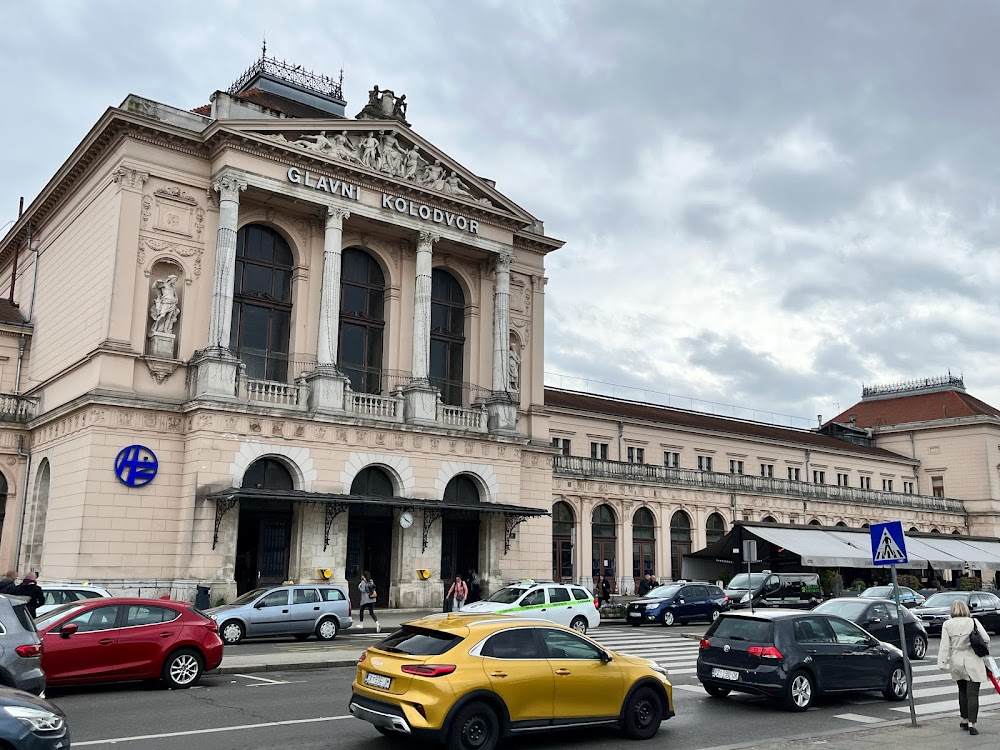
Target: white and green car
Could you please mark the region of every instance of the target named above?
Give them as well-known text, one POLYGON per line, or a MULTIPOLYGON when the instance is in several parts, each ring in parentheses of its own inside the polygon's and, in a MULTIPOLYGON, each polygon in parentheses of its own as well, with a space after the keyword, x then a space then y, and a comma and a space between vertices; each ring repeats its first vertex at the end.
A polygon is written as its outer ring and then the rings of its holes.
POLYGON ((463 606, 462 613, 475 614, 495 613, 549 620, 573 628, 584 634, 590 628, 597 627, 600 622, 600 615, 594 595, 581 586, 526 580, 502 588, 487 599, 463 606))

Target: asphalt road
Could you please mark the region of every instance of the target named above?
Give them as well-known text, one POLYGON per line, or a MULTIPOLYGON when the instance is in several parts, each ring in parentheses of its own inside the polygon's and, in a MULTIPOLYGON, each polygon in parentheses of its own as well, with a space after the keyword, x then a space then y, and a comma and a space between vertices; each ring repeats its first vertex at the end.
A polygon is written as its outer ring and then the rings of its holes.
MULTIPOLYGON (((205 677, 199 687, 185 691, 166 691, 157 684, 138 684, 49 690, 49 696, 67 712, 75 747, 132 748, 139 750, 252 750, 335 748, 383 750, 413 746, 406 742, 384 739, 366 724, 349 716, 347 706, 354 671, 351 667, 330 669, 205 677)), ((907 715, 893 710, 906 705, 885 702, 878 694, 860 694, 821 700, 817 707, 804 714, 792 714, 762 700, 735 694, 724 701, 708 698, 691 674, 679 669, 674 681, 676 717, 664 723, 656 738, 642 747, 694 750, 855 728, 860 725, 844 717, 864 715, 871 721, 904 719, 907 715)), ((518 749, 567 748, 591 750, 637 746, 611 729, 540 735, 516 740, 518 749)), ((927 666, 936 652, 937 640, 932 638, 927 666)), ((656 638, 666 629, 638 630, 656 638)))

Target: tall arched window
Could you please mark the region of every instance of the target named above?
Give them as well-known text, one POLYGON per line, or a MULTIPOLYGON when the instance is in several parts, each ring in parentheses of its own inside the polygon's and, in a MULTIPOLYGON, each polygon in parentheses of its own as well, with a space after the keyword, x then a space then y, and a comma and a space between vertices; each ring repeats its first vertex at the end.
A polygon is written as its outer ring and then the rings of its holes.
POLYGON ((931 531, 932 534, 939 534, 941 533, 940 530, 936 528, 932 528, 931 531))
POLYGON ((592 574, 594 578, 595 592, 600 592, 600 582, 606 575, 610 580, 614 591, 615 585, 617 520, 611 507, 605 504, 600 504, 594 509, 592 517, 592 574))
POLYGON ((686 512, 679 510, 673 514, 670 524, 671 552, 672 575, 675 580, 681 578, 682 574, 683 555, 691 552, 692 544, 691 527, 691 520, 686 512))
POLYGON ((720 514, 716 513, 712 513, 706 520, 706 540, 707 544, 711 544, 720 540, 726 533, 726 525, 724 520, 720 514))
POLYGON ((913 526, 911 526, 908 531, 909 532, 919 532, 919 530, 917 527, 913 526))
POLYGON ((444 494, 444 500, 466 504, 478 504, 480 501, 480 495, 478 487, 473 479, 468 476, 463 474, 459 474, 451 479, 447 485, 444 494))
POLYGON ((264 457, 255 461, 245 470, 242 482, 242 488, 248 488, 286 490, 294 490, 294 482, 289 469, 277 459, 264 457))
POLYGON ((640 577, 655 573, 655 520, 653 514, 646 508, 639 508, 633 516, 633 577, 637 582, 640 577))
POLYGON ((464 294, 457 280, 449 273, 441 269, 433 269, 432 276, 430 353, 430 379, 432 384, 441 391, 443 403, 459 406, 463 406, 463 374, 465 306, 464 294))
POLYGON ((762 520, 762 522, 771 523, 777 523, 776 519, 772 516, 768 515, 770 516, 765 516, 762 520))
POLYGON ((361 470, 354 479, 351 486, 350 494, 377 497, 393 497, 393 486, 391 478, 382 468, 370 466, 361 470))
POLYGON ((39 464, 34 486, 29 527, 25 549, 26 571, 39 571, 41 567, 50 491, 50 463, 46 457, 39 464))
POLYGON ((575 534, 575 518, 572 509, 568 503, 560 501, 554 504, 552 512, 552 532, 553 578, 559 582, 571 582, 573 578, 573 541, 575 534))
POLYGON ((248 378, 287 381, 289 353, 293 256, 288 244, 278 232, 266 226, 251 224, 240 229, 237 235, 234 293, 230 347, 246 365, 248 378))
POLYGON ((352 389, 357 392, 378 393, 382 391, 382 360, 383 346, 385 281, 382 269, 373 257, 363 250, 350 248, 343 250, 342 263, 340 325, 338 354, 340 370, 350 379, 352 389))
POLYGON ((837 527, 847 527, 847 523, 846 523, 843 521, 838 521, 836 524, 837 527))
POLYGON ((813 519, 809 521, 808 525, 815 526, 822 526, 821 522, 817 519, 813 519))

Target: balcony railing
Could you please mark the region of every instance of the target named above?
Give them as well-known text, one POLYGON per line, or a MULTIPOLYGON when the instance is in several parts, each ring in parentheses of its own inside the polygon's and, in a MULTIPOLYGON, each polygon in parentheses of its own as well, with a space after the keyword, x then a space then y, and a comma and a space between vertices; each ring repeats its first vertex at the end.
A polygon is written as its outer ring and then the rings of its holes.
POLYGON ((719 491, 791 497, 833 502, 845 502, 863 505, 878 505, 932 511, 965 512, 964 503, 958 499, 889 492, 737 474, 710 472, 571 456, 555 456, 553 472, 557 475, 601 479, 632 481, 719 491))
POLYGON ((461 407, 448 405, 439 401, 437 411, 437 422, 443 426, 472 431, 486 432, 488 424, 485 404, 481 403, 477 406, 468 409, 461 407))
POLYGON ((34 417, 37 405, 36 399, 10 394, 0 394, 0 422, 12 422, 23 423, 28 421, 34 417))
POLYGON ((397 395, 385 396, 366 393, 357 393, 349 389, 345 393, 346 408, 347 412, 361 417, 398 422, 402 420, 403 410, 403 398, 397 395))
POLYGON ((303 382, 295 383, 285 383, 276 381, 247 378, 245 382, 247 400, 254 402, 280 406, 287 406, 303 408, 306 406, 308 397, 308 385, 303 382))

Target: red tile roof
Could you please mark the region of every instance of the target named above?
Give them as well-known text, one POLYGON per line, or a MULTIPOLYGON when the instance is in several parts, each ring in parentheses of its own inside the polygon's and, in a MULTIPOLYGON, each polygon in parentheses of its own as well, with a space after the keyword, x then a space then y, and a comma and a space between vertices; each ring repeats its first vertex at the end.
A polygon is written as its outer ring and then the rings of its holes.
POLYGON ((210 116, 212 107, 211 103, 210 104, 202 105, 191 110, 191 112, 197 114, 205 116, 210 116))
MULTIPOLYGON (((328 119, 335 118, 329 112, 298 102, 286 98, 259 88, 252 88, 234 95, 234 98, 260 106, 283 114, 291 118, 324 118, 328 119)), ((211 114, 211 104, 200 106, 190 111, 194 113, 207 116, 211 114)))
POLYGON ((684 428, 690 428, 730 434, 739 437, 759 438, 799 444, 805 446, 897 459, 908 458, 892 451, 853 444, 843 440, 811 431, 779 427, 756 422, 744 421, 689 411, 559 389, 545 388, 545 403, 547 407, 594 413, 616 418, 636 419, 684 428))
POLYGON ((906 394, 895 397, 875 399, 859 402, 835 417, 831 421, 849 425, 851 416, 855 416, 858 427, 874 427, 916 422, 925 422, 975 416, 1000 416, 1000 410, 966 393, 956 390, 946 390, 938 392, 906 394))

